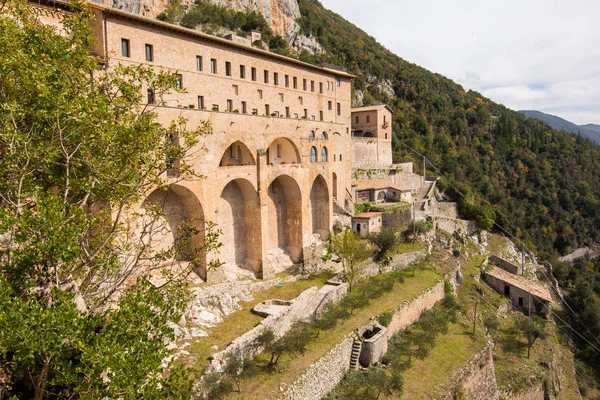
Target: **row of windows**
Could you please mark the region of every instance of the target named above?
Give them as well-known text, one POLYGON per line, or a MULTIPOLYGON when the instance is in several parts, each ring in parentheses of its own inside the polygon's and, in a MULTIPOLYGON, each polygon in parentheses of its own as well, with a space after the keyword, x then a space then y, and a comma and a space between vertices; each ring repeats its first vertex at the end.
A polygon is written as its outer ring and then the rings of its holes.
MULTIPOLYGON (((271 76, 270 71, 265 69, 263 72, 263 82, 268 85, 272 79, 273 84, 277 86, 280 84, 279 79, 279 72, 273 72, 271 76)), ((131 58, 131 44, 129 39, 121 38, 121 55, 127 58, 131 58)), ((283 76, 283 83, 286 88, 290 87, 290 82, 294 89, 298 89, 299 78, 295 76, 286 75, 283 76)), ((302 82, 302 89, 307 92, 310 86, 310 92, 315 92, 316 88, 316 83, 313 79, 309 81, 303 77, 302 82)), ((154 62, 154 52, 152 44, 145 44, 145 60, 149 62, 154 62)), ((196 71, 204 71, 203 56, 196 55, 196 71)), ((218 74, 218 63, 216 59, 210 58, 210 72, 214 74, 218 74)), ((225 75, 229 77, 233 75, 231 62, 225 60, 225 75)), ((246 79, 246 65, 239 65, 239 78, 246 79)), ((257 82, 257 69, 251 66, 250 73, 250 79, 257 82)), ((327 90, 334 90, 334 82, 327 80, 327 90)), ((324 86, 323 82, 318 82, 318 87, 319 93, 324 93, 324 86)), ((336 76, 335 86, 340 86, 341 82, 340 78, 336 76)))
MULTIPOLYGON (((312 146, 310 150, 310 162, 312 163, 316 163, 317 161, 317 151, 316 147, 312 146)), ((327 151, 326 147, 322 147, 321 150, 321 162, 327 162, 327 151)))
MULTIPOLYGON (((371 122, 370 115, 366 115, 366 123, 370 123, 371 122)), ((360 123, 360 119, 358 115, 356 116, 355 117, 355 123, 360 123)), ((386 122, 386 117, 384 114, 383 119, 383 124, 386 125, 387 121, 386 122)))

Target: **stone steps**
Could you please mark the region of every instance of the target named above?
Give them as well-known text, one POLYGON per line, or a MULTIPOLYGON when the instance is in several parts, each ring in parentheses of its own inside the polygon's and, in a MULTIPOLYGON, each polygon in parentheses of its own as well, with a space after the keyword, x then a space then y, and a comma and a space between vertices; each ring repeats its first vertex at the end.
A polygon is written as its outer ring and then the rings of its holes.
POLYGON ((358 340, 355 339, 352 346, 352 349, 350 361, 350 370, 357 370, 359 366, 359 359, 362 347, 362 341, 358 340))

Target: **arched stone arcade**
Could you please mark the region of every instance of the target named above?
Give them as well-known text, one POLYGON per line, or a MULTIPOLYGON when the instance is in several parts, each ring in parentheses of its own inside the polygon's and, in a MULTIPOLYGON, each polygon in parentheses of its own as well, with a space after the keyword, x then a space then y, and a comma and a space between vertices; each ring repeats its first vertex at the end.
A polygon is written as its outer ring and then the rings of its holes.
POLYGON ((267 163, 270 165, 293 164, 300 164, 301 162, 300 154, 296 145, 289 139, 283 137, 276 139, 269 145, 267 153, 267 163))
POLYGON ((302 255, 302 200, 300 187, 296 181, 291 177, 287 175, 280 175, 272 181, 268 188, 268 246, 270 256, 276 256, 282 254, 288 255, 293 262, 297 262, 301 261, 302 255))
POLYGON ((162 266, 169 266, 175 263, 180 265, 190 263, 194 269, 202 279, 206 279, 206 256, 204 249, 205 219, 203 209, 197 197, 188 189, 180 185, 173 184, 166 190, 159 188, 150 193, 141 205, 137 225, 137 234, 146 251, 145 257, 151 262, 163 259, 162 266))
POLYGON ((223 232, 220 239, 223 244, 219 255, 220 261, 259 273, 262 258, 261 241, 261 221, 260 206, 256 190, 252 184, 246 179, 236 179, 229 182, 222 191, 220 197, 218 223, 223 232))
POLYGON ((220 167, 233 166, 252 165, 256 165, 255 159, 252 153, 245 144, 240 141, 236 141, 229 146, 225 151, 222 156, 219 165, 220 167))
POLYGON ((322 175, 318 175, 314 181, 311 190, 309 202, 310 204, 310 210, 312 226, 311 233, 320 235, 321 240, 327 240, 329 235, 330 228, 329 213, 330 199, 327 184, 322 175))

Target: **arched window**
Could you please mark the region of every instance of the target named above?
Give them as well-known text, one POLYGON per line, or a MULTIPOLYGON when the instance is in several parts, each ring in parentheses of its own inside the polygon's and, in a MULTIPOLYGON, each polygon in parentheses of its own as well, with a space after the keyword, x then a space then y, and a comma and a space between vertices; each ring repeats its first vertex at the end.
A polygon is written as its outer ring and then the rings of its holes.
POLYGON ((315 137, 315 131, 313 130, 311 130, 308 137, 310 138, 308 139, 314 139, 315 137))
POLYGON ((327 162, 327 150, 324 146, 321 151, 321 162, 327 162))
POLYGON ((327 139, 328 137, 327 133, 326 132, 322 132, 321 137, 321 139, 327 139))
POLYGON ((316 163, 317 161, 317 152, 315 147, 311 147, 310 152, 310 162, 312 163, 316 163))

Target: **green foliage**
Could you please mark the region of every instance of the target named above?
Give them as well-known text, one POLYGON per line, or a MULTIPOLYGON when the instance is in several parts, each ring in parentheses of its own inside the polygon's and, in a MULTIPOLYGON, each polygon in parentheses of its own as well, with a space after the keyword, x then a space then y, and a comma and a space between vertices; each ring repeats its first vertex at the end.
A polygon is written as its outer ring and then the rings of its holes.
MULTIPOLYGON (((0 361, 7 396, 23 398, 138 399, 189 398, 192 384, 182 368, 168 365, 169 374, 163 374, 162 362, 171 353, 166 344, 174 338, 168 321, 178 321, 188 293, 180 284, 181 276, 166 275, 166 284, 159 289, 138 277, 184 251, 194 261, 202 251, 216 248, 216 232, 209 229, 202 247, 182 249, 176 246, 157 253, 140 244, 139 237, 132 238, 126 217, 138 208, 144 193, 164 185, 163 177, 173 167, 170 160, 177 160, 180 179, 197 176, 187 162, 187 152, 210 127, 202 124, 197 131, 188 132, 182 119, 165 128, 157 122, 152 108, 143 104, 142 87, 153 87, 158 98, 171 91, 176 77, 141 66, 116 66, 109 72, 91 55, 92 32, 89 25, 90 14, 85 7, 63 19, 65 30, 60 36, 53 27, 41 25, 23 1, 5 1, 0 21, 0 264, 0 361)), ((184 244, 197 233, 194 227, 185 224, 180 228, 184 244)), ((160 210, 151 210, 152 217, 160 217, 160 210)))
POLYGON ((301 323, 296 323, 287 333, 286 335, 279 339, 276 339, 273 331, 266 328, 256 340, 255 343, 256 347, 265 349, 271 355, 268 367, 274 370, 278 369, 278 361, 283 354, 292 354, 297 353, 304 354, 307 345, 311 339, 310 328, 308 325, 301 323))
POLYGON ((519 334, 520 334, 525 338, 527 343, 528 353, 527 357, 530 358, 530 352, 531 348, 537 339, 543 339, 546 337, 545 326, 545 322, 539 315, 534 315, 529 318, 522 316, 518 319, 515 325, 515 328, 519 334))
POLYGON ((374 245, 377 249, 375 257, 376 261, 380 261, 384 260, 389 256, 389 252, 397 246, 399 241, 397 235, 395 231, 390 229, 383 229, 377 233, 371 233, 368 237, 369 242, 374 245))
POLYGON ((358 279, 363 266, 362 263, 370 257, 371 251, 359 235, 346 228, 343 232, 333 236, 331 239, 331 247, 333 252, 338 255, 342 263, 343 269, 342 277, 349 285, 349 290, 352 291, 353 284, 358 279))
POLYGON ((326 398, 331 400, 335 399, 370 400, 378 399, 383 396, 401 395, 403 384, 402 377, 395 371, 382 366, 376 366, 365 370, 357 370, 349 372, 336 391, 326 398))
POLYGON ((362 203, 355 203, 354 207, 355 211, 355 215, 361 214, 361 213, 369 211, 372 206, 373 205, 369 202, 364 202, 362 203))
POLYGON ((377 320, 382 326, 387 327, 388 327, 392 320, 394 313, 393 311, 389 311, 382 314, 377 317, 377 320))

